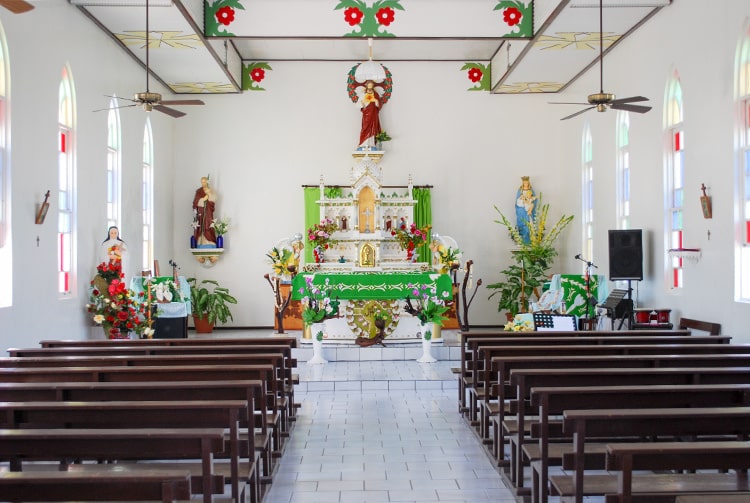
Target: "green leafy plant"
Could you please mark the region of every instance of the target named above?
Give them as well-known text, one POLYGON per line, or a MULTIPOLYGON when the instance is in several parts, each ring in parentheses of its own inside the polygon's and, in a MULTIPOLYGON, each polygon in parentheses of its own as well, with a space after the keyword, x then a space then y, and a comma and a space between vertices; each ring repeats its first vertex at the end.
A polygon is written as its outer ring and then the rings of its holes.
POLYGON ((495 290, 489 297, 490 299, 499 293, 498 312, 507 311, 513 316, 521 312, 527 312, 529 305, 529 300, 532 295, 540 296, 541 288, 548 278, 548 271, 558 253, 554 246, 555 241, 567 226, 573 220, 573 216, 563 215, 548 232, 546 226, 549 208, 549 204, 542 204, 541 193, 539 199, 539 208, 534 218, 530 218, 527 223, 529 229, 530 239, 528 243, 524 241, 515 225, 495 206, 502 219, 494 221, 506 227, 511 238, 518 247, 510 252, 515 263, 500 272, 505 276, 504 280, 487 286, 487 288, 495 290))
POLYGON ((211 324, 218 322, 223 324, 230 320, 234 320, 228 304, 237 304, 237 300, 229 292, 228 288, 219 286, 218 282, 214 280, 202 280, 199 284, 197 279, 193 277, 187 279, 190 288, 192 308, 192 314, 200 318, 204 318, 211 324))
POLYGON ((381 130, 375 137, 376 142, 384 142, 391 141, 392 137, 385 131, 387 130, 381 130))

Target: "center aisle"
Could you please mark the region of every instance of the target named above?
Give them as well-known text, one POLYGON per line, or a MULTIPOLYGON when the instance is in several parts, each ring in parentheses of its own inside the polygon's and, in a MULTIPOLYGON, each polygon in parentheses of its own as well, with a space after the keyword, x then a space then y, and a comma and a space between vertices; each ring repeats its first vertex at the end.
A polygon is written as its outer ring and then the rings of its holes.
MULTIPOLYGON (((353 502, 435 502, 439 501, 468 502, 515 502, 513 497, 490 462, 476 436, 465 423, 456 409, 456 389, 413 389, 310 391, 297 394, 296 399, 301 404, 295 425, 264 503, 353 502)), ((328 372, 337 363, 329 363, 328 372)))

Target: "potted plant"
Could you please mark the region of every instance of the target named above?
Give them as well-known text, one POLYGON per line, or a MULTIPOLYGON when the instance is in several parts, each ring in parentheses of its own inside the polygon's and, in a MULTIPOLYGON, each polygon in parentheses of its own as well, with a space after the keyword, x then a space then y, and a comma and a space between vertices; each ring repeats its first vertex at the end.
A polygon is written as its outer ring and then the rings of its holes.
POLYGON ((378 149, 378 150, 382 150, 382 143, 385 142, 392 140, 392 138, 385 130, 381 130, 375 137, 376 145, 378 149))
POLYGON ((520 312, 527 312, 530 298, 534 295, 539 299, 540 289, 548 278, 548 271, 558 253, 554 246, 554 242, 565 227, 573 220, 573 216, 563 215, 547 233, 546 226, 549 204, 542 204, 540 193, 539 200, 539 209, 532 218, 527 219, 527 224, 529 231, 529 240, 527 241, 522 237, 517 226, 513 224, 495 207, 502 219, 494 221, 505 226, 517 248, 511 251, 511 255, 514 262, 500 273, 505 276, 504 280, 487 286, 487 288, 495 290, 488 298, 499 294, 498 312, 506 311, 509 321, 520 312))
POLYGON ((197 278, 192 277, 187 279, 190 289, 192 308, 192 313, 194 320, 197 333, 211 333, 214 325, 217 321, 223 324, 230 320, 234 320, 228 304, 237 304, 236 298, 231 295, 226 287, 221 287, 217 281, 213 280, 202 280, 199 284, 197 278))

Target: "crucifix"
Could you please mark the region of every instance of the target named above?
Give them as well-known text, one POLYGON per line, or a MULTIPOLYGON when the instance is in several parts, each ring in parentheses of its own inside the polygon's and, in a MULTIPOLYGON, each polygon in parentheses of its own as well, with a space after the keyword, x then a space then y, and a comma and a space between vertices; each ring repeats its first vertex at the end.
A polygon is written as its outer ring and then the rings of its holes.
POLYGON ((365 227, 364 232, 367 233, 373 232, 370 230, 369 218, 372 213, 372 211, 368 208, 363 211, 363 213, 366 217, 365 222, 365 227))

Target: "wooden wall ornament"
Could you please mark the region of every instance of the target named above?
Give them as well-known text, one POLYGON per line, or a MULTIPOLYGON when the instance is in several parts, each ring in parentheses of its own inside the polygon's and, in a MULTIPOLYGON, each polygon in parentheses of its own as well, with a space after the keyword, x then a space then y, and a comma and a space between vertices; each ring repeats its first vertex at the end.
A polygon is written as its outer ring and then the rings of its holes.
POLYGON ((36 224, 40 225, 44 223, 49 207, 49 203, 48 201, 50 194, 49 189, 44 196, 44 201, 38 206, 35 221, 36 224))
POLYGON ((712 219, 712 210, 711 197, 706 194, 706 186, 702 182, 701 187, 702 195, 700 198, 701 206, 704 218, 707 219, 712 219))

